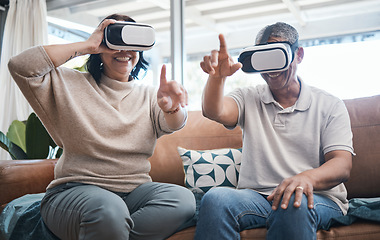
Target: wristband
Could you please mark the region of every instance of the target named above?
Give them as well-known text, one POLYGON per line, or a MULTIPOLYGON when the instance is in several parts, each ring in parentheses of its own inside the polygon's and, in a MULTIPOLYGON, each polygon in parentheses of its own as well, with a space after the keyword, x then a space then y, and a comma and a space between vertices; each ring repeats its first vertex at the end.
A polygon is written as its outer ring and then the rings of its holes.
POLYGON ((173 114, 177 113, 180 109, 180 106, 179 106, 174 110, 166 112, 165 113, 169 114, 173 114))

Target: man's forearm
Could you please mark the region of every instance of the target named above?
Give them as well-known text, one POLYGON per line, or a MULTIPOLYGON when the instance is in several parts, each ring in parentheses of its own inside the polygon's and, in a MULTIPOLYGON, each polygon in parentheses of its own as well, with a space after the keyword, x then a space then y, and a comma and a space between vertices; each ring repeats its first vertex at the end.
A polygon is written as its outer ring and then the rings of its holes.
POLYGON ((326 190, 334 187, 343 182, 347 181, 349 177, 352 166, 352 160, 351 153, 346 151, 339 151, 338 150, 339 154, 330 159, 318 168, 306 171, 300 174, 307 174, 313 181, 313 187, 315 191, 322 190, 326 190))
POLYGON ((203 115, 211 119, 216 120, 217 120, 222 113, 223 109, 224 86, 224 80, 226 79, 212 79, 212 77, 209 77, 209 78, 204 89, 202 99, 203 97, 202 106, 203 115))

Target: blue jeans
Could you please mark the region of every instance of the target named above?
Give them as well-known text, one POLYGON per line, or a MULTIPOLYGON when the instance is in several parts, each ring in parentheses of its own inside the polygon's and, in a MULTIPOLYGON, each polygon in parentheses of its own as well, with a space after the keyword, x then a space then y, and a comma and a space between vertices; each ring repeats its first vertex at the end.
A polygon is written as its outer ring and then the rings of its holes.
POLYGON ((88 239, 95 240, 102 240, 107 239, 118 240, 139 239, 160 240, 165 239, 176 231, 179 227, 194 215, 195 211, 195 201, 192 192, 185 188, 177 185, 171 184, 152 182, 148 182, 138 187, 130 193, 120 193, 112 192, 97 186, 77 183, 69 183, 60 185, 47 191, 41 205, 41 214, 44 221, 47 226, 55 235, 61 239, 80 240, 88 239))
POLYGON ((338 205, 330 199, 322 195, 314 194, 314 209, 309 209, 307 205, 307 198, 303 194, 302 205, 298 208, 293 207, 294 197, 293 195, 288 207, 286 210, 280 208, 275 211, 271 210, 271 203, 262 195, 250 189, 235 189, 219 187, 210 190, 204 196, 201 202, 195 237, 196 240, 209 240, 213 239, 222 240, 224 239, 229 240, 240 239, 240 231, 247 229, 267 227, 267 239, 280 240, 278 239, 307 240, 316 239, 316 231, 326 225, 332 217, 342 216, 342 212, 338 205))

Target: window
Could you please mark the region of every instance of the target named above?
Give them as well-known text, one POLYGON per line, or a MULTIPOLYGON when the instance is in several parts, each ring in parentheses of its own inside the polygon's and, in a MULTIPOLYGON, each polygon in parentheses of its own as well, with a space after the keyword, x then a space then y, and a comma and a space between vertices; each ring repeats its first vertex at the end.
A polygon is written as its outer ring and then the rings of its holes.
MULTIPOLYGON (((324 90, 342 99, 348 99, 375 95, 380 94, 380 80, 378 76, 378 58, 376 53, 380 53, 380 42, 379 37, 380 33, 377 32, 368 34, 360 34, 361 39, 354 39, 359 37, 351 35, 328 40, 318 39, 300 42, 305 48, 305 53, 303 61, 298 68, 298 75, 308 84, 324 90)), ((189 57, 186 66, 185 80, 184 84, 190 96, 189 110, 201 110, 201 99, 203 88, 206 82, 208 75, 203 72, 199 65, 203 58, 203 55, 189 57)), ((251 86, 259 84, 265 84, 265 81, 261 78, 260 74, 246 74, 240 70, 227 79, 225 87, 225 94, 238 87, 251 86)), ((230 53, 236 63, 240 50, 233 50, 230 53)))
MULTIPOLYGON (((378 61, 375 54, 380 52, 380 31, 375 32, 364 33, 333 37, 322 39, 301 40, 300 43, 305 49, 305 54, 303 62, 299 66, 298 73, 307 84, 320 88, 342 99, 348 99, 375 95, 380 93, 380 83, 377 71, 378 66, 378 61)), ((189 110, 201 110, 201 98, 203 89, 208 77, 201 69, 199 64, 202 60, 204 55, 211 53, 209 52, 190 54, 186 58, 183 83, 189 94, 189 110)), ((59 24, 56 19, 50 18, 49 23, 50 43, 71 42, 86 38, 92 33, 93 29, 79 26, 63 21, 59 24)), ((150 68, 141 83, 153 85, 158 87, 159 83, 160 72, 162 64, 167 64, 167 79, 171 80, 171 66, 169 58, 160 56, 160 51, 153 49, 144 53, 144 55, 150 64, 150 68)), ((244 73, 240 70, 232 76, 227 79, 225 87, 225 94, 238 87, 251 86, 265 83, 259 74, 248 74, 244 73)), ((78 67, 84 64, 86 57, 73 59, 65 65, 69 67, 78 67)), ((239 52, 243 49, 230 49, 230 53, 236 63, 239 52)), ((171 37, 168 35, 161 35, 161 39, 171 37)))
POLYGON ((378 58, 376 53, 380 53, 380 40, 368 41, 345 43, 324 45, 309 47, 305 48, 305 55, 304 60, 299 67, 299 75, 309 84, 325 90, 330 93, 342 99, 348 99, 375 95, 380 94, 380 79, 378 73, 378 58))

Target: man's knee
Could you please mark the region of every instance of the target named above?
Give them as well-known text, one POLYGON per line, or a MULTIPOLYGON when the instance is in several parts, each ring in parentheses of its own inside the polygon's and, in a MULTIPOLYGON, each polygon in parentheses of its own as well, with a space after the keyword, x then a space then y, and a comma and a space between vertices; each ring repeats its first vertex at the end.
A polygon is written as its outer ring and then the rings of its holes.
POLYGON ((234 189, 225 188, 221 187, 220 188, 218 187, 219 188, 214 188, 210 190, 202 197, 201 204, 201 208, 206 209, 208 210, 206 211, 211 211, 214 209, 217 211, 222 211, 229 208, 230 202, 230 198, 233 193, 234 189))
POLYGON ((285 209, 279 208, 276 210, 271 212, 267 220, 267 229, 268 227, 267 238, 270 239, 282 239, 282 236, 286 236, 290 239, 315 239, 316 227, 315 215, 312 210, 308 208, 307 199, 304 194, 300 207, 294 207, 294 196, 291 198, 287 208, 285 209))
POLYGON ((289 224, 293 223, 294 224, 296 222, 302 224, 302 222, 308 222, 313 219, 311 217, 311 212, 309 208, 308 209, 307 198, 304 194, 302 198, 301 205, 298 207, 294 207, 294 194, 293 194, 286 209, 280 208, 282 207, 277 208, 277 210, 271 212, 271 213, 268 217, 267 221, 269 225, 269 226, 276 223, 280 223, 282 225, 289 223, 289 224))

